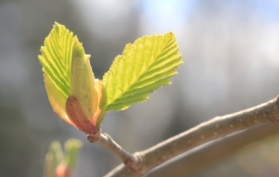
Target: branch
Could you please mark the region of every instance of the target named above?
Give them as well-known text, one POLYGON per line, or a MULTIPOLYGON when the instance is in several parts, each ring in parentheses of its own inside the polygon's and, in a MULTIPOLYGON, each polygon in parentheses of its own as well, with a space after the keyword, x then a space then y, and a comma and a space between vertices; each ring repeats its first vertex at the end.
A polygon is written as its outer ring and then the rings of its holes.
POLYGON ((131 170, 130 168, 126 167, 122 164, 118 166, 106 175, 106 177, 137 177, 142 175, 146 173, 150 170, 168 160, 180 154, 207 142, 243 130, 250 128, 255 126, 264 124, 268 122, 274 122, 274 123, 279 121, 279 96, 270 101, 254 107, 236 113, 214 118, 195 127, 160 143, 148 149, 134 154, 135 157, 139 156, 143 159, 143 163, 141 167, 138 171, 131 170))
POLYGON ((150 171, 145 177, 158 177, 181 176, 189 176, 194 174, 199 173, 206 169, 206 171, 212 166, 219 164, 223 160, 231 156, 245 146, 252 143, 258 143, 264 139, 268 139, 273 136, 278 136, 279 130, 279 124, 267 124, 250 129, 239 132, 221 139, 215 140, 214 142, 205 144, 202 148, 196 148, 192 150, 182 154, 177 157, 170 160, 166 163, 162 164, 159 168, 156 168, 150 171))

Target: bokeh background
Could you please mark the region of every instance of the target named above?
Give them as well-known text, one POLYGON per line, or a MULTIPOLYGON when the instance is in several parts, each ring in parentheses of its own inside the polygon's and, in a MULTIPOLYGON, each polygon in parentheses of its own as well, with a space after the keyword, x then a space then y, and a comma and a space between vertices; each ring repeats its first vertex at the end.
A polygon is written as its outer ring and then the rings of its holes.
MULTIPOLYGON (((144 103, 134 105, 126 111, 109 113, 103 122, 102 130, 110 134, 118 143, 131 152, 140 151, 213 117, 232 113, 261 103, 273 98, 279 94, 279 1, 273 0, 151 0, 118 0, 114 1, 104 0, 66 0, 62 1, 52 0, 0 0, 0 177, 35 177, 42 176, 44 160, 50 142, 57 139, 62 143, 69 138, 78 138, 84 142, 78 161, 76 176, 81 177, 103 176, 121 162, 111 153, 98 145, 88 143, 84 134, 67 125, 53 113, 46 96, 40 64, 37 57, 40 53, 40 47, 56 21, 65 25, 76 34, 83 43, 86 53, 91 54, 91 63, 96 77, 101 79, 103 74, 108 70, 115 56, 121 54, 125 45, 144 35, 159 34, 173 31, 176 35, 185 64, 178 69, 179 74, 172 79, 173 85, 161 88, 152 94, 149 100, 144 103)), ((204 146, 206 151, 198 148, 180 156, 171 168, 166 165, 148 176, 183 176, 202 177, 231 176, 246 177, 279 176, 279 125, 268 125, 234 135, 204 146)))

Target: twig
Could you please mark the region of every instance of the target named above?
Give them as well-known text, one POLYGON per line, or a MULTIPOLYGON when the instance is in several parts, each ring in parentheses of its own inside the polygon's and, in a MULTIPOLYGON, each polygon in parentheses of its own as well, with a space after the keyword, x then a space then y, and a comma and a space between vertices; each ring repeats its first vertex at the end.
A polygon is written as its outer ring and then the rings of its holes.
POLYGON ((102 146, 111 151, 118 156, 122 160, 125 165, 133 171, 136 172, 140 170, 142 164, 142 160, 141 156, 135 156, 124 149, 112 139, 109 135, 105 133, 101 133, 98 137, 98 140, 96 141, 96 137, 92 137, 92 135, 88 135, 88 140, 93 143, 94 142, 96 142, 100 144, 102 146))
POLYGON ((236 113, 214 118, 195 127, 158 144, 144 151, 140 152, 134 154, 134 156, 141 156, 143 160, 142 168, 138 169, 141 171, 134 171, 126 167, 122 164, 118 166, 106 175, 106 177, 136 177, 142 175, 146 173, 150 170, 168 160, 180 154, 198 146, 202 144, 218 138, 223 137, 227 135, 259 125, 264 124, 268 122, 279 122, 279 96, 270 101, 252 108, 241 111, 236 113))

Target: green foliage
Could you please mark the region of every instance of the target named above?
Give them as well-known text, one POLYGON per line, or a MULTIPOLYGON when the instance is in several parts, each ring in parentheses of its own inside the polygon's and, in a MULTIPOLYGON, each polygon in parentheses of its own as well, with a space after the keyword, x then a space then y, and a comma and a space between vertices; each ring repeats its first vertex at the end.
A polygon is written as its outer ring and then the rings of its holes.
POLYGON ((76 139, 70 139, 66 141, 64 145, 65 153, 65 159, 66 163, 70 168, 74 169, 76 165, 77 160, 77 156, 79 151, 82 146, 82 142, 76 139))
POLYGON ((50 144, 48 153, 46 154, 45 161, 44 173, 44 177, 52 177, 56 176, 56 168, 62 163, 63 163, 64 154, 61 146, 59 142, 58 141, 54 141, 50 144))
POLYGON ((184 62, 180 60, 182 56, 178 52, 178 48, 174 34, 170 32, 164 35, 145 36, 135 41, 134 44, 127 44, 122 55, 116 57, 109 71, 103 76, 103 84, 106 89, 107 102, 106 111, 117 110, 123 110, 135 103, 145 101, 150 93, 162 86, 170 84, 170 78, 178 73, 174 70, 184 62))
POLYGON ((71 66, 73 54, 82 58, 84 55, 84 50, 76 36, 62 25, 55 23, 55 24, 49 35, 46 38, 44 42, 44 46, 41 47, 41 51, 42 55, 39 56, 39 60, 43 67, 43 72, 47 75, 58 90, 66 97, 67 97, 71 94, 70 81, 71 66))
POLYGON ((74 171, 76 164, 78 153, 80 149, 82 146, 82 142, 76 139, 70 139, 65 142, 64 146, 65 152, 63 152, 61 145, 58 141, 54 141, 50 144, 49 149, 49 151, 47 152, 45 160, 44 177, 55 177, 60 176, 58 177, 62 176, 58 174, 61 170, 61 169, 65 169, 67 171, 71 171, 71 173, 74 171))
POLYGON ((122 55, 117 56, 108 72, 104 76, 102 81, 95 79, 90 63, 90 55, 86 55, 81 43, 79 42, 77 37, 64 26, 57 23, 55 23, 53 28, 45 40, 41 50, 42 55, 38 56, 43 68, 45 85, 49 100, 52 107, 59 117, 71 125, 87 134, 99 133, 101 123, 105 114, 109 111, 126 109, 133 104, 147 100, 150 93, 162 86, 170 84, 170 78, 177 74, 176 68, 183 63, 181 60, 182 55, 178 53, 178 48, 175 36, 170 32, 164 35, 145 36, 136 40, 133 44, 126 45, 122 55))

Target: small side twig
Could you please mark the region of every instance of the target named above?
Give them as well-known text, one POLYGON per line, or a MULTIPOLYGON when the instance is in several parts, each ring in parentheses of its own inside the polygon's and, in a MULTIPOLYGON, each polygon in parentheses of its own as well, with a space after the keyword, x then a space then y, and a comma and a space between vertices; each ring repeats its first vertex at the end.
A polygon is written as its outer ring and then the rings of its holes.
POLYGON ((123 165, 122 164, 118 166, 106 175, 106 177, 137 177, 147 172, 155 167, 172 158, 180 154, 212 140, 217 139, 236 132, 260 125, 270 122, 274 122, 274 123, 279 121, 279 96, 270 101, 246 110, 227 115, 214 118, 195 127, 171 138, 156 145, 144 151, 134 154, 134 156, 140 155, 144 159, 144 163, 142 164, 142 168, 136 173, 123 165))
POLYGON ((102 146, 111 151, 119 157, 128 168, 135 172, 140 171, 143 161, 141 157, 142 156, 135 156, 124 149, 112 139, 109 135, 105 133, 101 133, 98 138, 100 138, 96 141, 96 137, 93 137, 92 139, 92 135, 88 135, 88 140, 93 143, 94 142, 96 142, 102 146))

